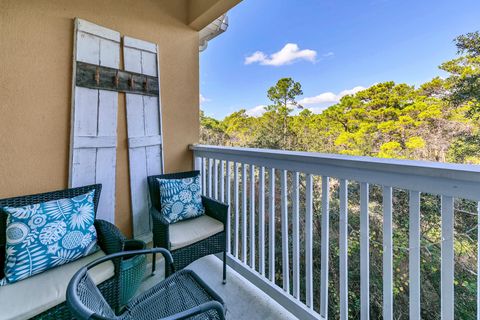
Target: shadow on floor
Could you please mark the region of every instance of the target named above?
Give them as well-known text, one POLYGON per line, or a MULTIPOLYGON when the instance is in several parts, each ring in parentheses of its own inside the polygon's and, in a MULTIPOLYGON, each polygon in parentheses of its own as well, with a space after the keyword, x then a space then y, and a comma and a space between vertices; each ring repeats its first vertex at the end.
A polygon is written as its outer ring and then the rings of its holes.
MULTIPOLYGON (((227 269, 227 284, 222 285, 222 261, 215 256, 211 255, 200 259, 191 264, 187 268, 193 270, 213 289, 224 299, 227 310, 227 320, 292 320, 297 319, 279 304, 249 282, 236 272, 230 268, 227 269)), ((157 261, 157 270, 154 276, 150 276, 145 279, 140 290, 146 290, 164 278, 164 263, 162 258, 157 261)))

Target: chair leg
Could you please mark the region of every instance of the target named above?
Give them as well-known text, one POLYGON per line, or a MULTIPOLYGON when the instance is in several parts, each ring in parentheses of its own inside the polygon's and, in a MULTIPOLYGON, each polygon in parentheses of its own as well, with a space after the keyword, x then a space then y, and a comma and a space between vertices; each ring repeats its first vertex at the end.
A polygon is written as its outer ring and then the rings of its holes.
POLYGON ((155 252, 152 256, 152 275, 155 271, 156 267, 156 256, 155 252))
POLYGON ((227 261, 225 260, 227 260, 226 249, 223 253, 223 284, 226 284, 226 265, 227 261))

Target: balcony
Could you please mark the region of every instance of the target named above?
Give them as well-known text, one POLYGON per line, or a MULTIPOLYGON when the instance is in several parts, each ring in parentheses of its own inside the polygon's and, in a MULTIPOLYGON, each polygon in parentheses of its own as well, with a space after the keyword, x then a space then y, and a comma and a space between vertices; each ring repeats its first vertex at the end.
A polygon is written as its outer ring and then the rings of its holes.
MULTIPOLYGON (((426 318, 421 309, 426 303, 437 307, 438 313, 428 318, 452 319, 459 316, 461 307, 466 301, 478 307, 480 301, 478 273, 480 259, 476 259, 467 278, 473 279, 474 294, 458 296, 466 271, 458 267, 458 261, 462 258, 460 230, 456 230, 455 222, 459 219, 473 219, 470 242, 478 249, 478 219, 480 195, 480 169, 476 166, 285 151, 192 145, 195 168, 200 170, 203 178, 202 185, 204 194, 230 204, 228 244, 228 264, 237 277, 244 277, 267 297, 271 308, 278 310, 278 304, 299 319, 353 318, 366 319, 380 317, 391 319, 401 310, 412 319, 426 318), (422 223, 426 208, 436 208, 439 234, 432 236, 432 230, 424 230, 422 223), (438 267, 429 274, 424 273, 427 265, 437 263, 438 267), (408 292, 406 301, 397 298, 399 290, 408 292), (381 265, 370 263, 371 256, 379 258, 381 265), (401 247, 397 244, 404 238, 407 245, 401 247), (438 281, 431 282, 438 275, 438 281)), ((227 289, 235 284, 227 283, 224 292, 226 301, 246 302, 236 289, 227 289)), ((200 272, 208 270, 212 261, 201 260, 193 264, 200 272)), ((243 309, 250 309, 251 303, 245 303, 243 309)), ((239 317, 230 313, 232 319, 239 317)))

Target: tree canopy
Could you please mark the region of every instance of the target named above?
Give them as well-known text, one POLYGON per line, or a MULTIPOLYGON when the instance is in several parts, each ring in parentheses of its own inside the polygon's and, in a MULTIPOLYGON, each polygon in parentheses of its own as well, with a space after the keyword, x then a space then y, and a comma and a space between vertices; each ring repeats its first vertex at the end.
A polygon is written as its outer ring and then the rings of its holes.
POLYGON ((335 153, 381 157, 469 163, 480 163, 479 127, 480 115, 480 32, 473 32, 458 37, 454 40, 459 56, 442 64, 440 68, 450 74, 446 79, 436 77, 416 88, 411 85, 390 81, 377 84, 355 94, 345 96, 336 104, 317 114, 299 105, 297 98, 303 94, 301 84, 290 78, 282 78, 266 92, 271 103, 260 117, 248 116, 245 110, 234 112, 222 120, 216 120, 201 114, 202 142, 214 144, 335 153))

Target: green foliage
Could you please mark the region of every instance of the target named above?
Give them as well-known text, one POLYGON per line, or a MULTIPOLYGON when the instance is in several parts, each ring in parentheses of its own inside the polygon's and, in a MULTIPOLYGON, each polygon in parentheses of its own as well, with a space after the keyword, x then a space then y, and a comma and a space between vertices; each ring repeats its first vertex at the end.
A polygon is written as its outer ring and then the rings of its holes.
POLYGON ((292 134, 291 129, 291 113, 294 107, 301 108, 297 102, 296 97, 303 94, 300 83, 295 81, 291 78, 282 78, 273 86, 268 90, 267 95, 268 99, 272 101, 273 104, 266 107, 266 111, 263 116, 253 121, 258 129, 251 143, 253 147, 278 149, 289 149, 293 147, 291 138, 292 134))
POLYGON ((480 164, 480 159, 478 156, 480 153, 480 133, 475 135, 471 135, 460 137, 454 140, 449 151, 447 155, 447 159, 452 162, 465 163, 480 164))
POLYGON ((459 54, 463 54, 465 53, 471 56, 476 57, 480 56, 480 31, 475 31, 477 32, 466 33, 468 34, 458 36, 455 40, 455 41, 457 48, 459 54))
POLYGON ((291 78, 283 78, 278 81, 276 85, 271 87, 267 92, 267 96, 273 103, 272 108, 278 108, 280 107, 289 108, 289 105, 297 106, 296 97, 303 94, 300 83, 295 81, 291 78))
POLYGON ((204 143, 209 144, 217 145, 222 143, 225 141, 229 140, 228 134, 225 131, 225 127, 224 123, 217 120, 213 118, 205 116, 203 110, 200 113, 200 138, 204 143))
POLYGON ((460 36, 455 39, 455 41, 459 54, 465 54, 457 58, 444 63, 439 67, 451 74, 447 81, 448 89, 451 89, 450 99, 453 104, 458 105, 469 102, 471 102, 469 116, 478 118, 478 114, 480 111, 480 35, 479 31, 460 36))

